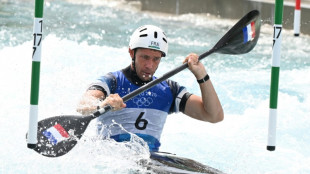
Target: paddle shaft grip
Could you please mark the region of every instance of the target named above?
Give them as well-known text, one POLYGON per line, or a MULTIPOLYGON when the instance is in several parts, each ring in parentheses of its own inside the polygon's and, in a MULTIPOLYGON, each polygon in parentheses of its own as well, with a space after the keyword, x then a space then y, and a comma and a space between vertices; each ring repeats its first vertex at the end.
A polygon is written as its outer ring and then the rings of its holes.
POLYGON ((103 114, 105 114, 105 113, 110 111, 111 109, 112 111, 112 106, 111 105, 107 105, 105 106, 102 108, 101 108, 97 111, 92 114, 93 119, 94 118, 98 117, 103 114))

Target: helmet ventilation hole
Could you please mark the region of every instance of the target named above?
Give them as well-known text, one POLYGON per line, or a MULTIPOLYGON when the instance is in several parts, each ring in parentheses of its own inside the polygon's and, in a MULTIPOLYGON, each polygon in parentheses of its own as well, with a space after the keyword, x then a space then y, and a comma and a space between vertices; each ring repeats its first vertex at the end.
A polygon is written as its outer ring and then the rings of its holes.
POLYGON ((147 30, 147 28, 143 28, 145 29, 140 30, 140 32, 147 30))
POLYGON ((140 37, 147 37, 149 35, 145 34, 141 34, 143 35, 140 35, 140 37))

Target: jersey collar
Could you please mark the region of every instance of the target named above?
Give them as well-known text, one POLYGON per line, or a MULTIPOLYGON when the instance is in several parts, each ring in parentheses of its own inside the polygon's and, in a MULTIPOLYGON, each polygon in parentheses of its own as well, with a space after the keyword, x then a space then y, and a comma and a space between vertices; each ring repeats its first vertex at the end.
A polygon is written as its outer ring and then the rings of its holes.
POLYGON ((123 72, 123 73, 128 80, 132 83, 138 86, 142 86, 150 82, 155 77, 152 77, 152 79, 148 81, 142 81, 138 76, 136 72, 132 70, 130 65, 121 71, 123 72))

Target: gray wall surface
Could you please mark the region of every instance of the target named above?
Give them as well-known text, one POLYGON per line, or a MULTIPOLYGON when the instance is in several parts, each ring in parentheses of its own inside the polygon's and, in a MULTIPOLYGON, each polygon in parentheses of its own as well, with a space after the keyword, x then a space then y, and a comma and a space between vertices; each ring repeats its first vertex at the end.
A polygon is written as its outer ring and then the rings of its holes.
MULTIPOLYGON (((142 6, 142 10, 150 11, 154 11, 168 13, 176 14, 195 13, 209 13, 218 16, 222 18, 239 19, 251 10, 256 9, 261 12, 261 19, 266 23, 273 25, 274 21, 274 1, 268 0, 139 0, 142 6)), ((294 14, 295 4, 293 0, 284 0, 283 19, 283 27, 289 29, 293 29, 294 19, 294 14)), ((310 34, 310 0, 302 0, 301 11, 301 26, 300 31, 301 33, 310 34)), ((127 0, 132 1, 134 0, 127 0)))

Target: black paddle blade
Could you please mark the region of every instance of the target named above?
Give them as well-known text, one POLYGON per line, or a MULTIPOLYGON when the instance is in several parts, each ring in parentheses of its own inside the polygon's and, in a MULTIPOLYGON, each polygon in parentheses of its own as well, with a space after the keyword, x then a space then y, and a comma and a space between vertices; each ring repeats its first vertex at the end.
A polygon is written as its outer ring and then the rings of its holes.
POLYGON ((234 25, 218 42, 213 48, 216 52, 224 54, 242 54, 247 53, 252 50, 255 46, 258 40, 260 33, 260 28, 261 24, 260 15, 259 11, 255 10, 253 10, 247 14, 234 25))
POLYGON ((61 156, 65 154, 71 150, 77 143, 77 141, 81 138, 87 127, 90 122, 94 117, 91 115, 89 116, 57 116, 45 119, 38 122, 38 127, 37 136, 38 142, 36 147, 34 150, 44 156, 51 157, 56 157, 61 156))

